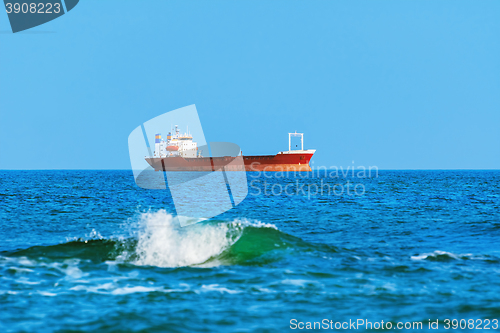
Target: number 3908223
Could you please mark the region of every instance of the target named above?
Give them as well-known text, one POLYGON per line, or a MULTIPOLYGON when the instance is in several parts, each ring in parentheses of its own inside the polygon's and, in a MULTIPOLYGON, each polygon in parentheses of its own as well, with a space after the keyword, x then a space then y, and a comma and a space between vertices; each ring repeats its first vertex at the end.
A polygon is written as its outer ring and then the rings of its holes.
POLYGON ((444 319, 444 328, 447 329, 459 329, 457 328, 464 329, 477 329, 475 330, 482 329, 487 330, 492 329, 497 330, 499 327, 499 323, 498 319, 484 319, 484 321, 481 319, 467 319, 469 320, 463 319, 460 320, 456 319, 444 319))
POLYGON ((49 13, 56 13, 56 14, 61 12, 61 4, 59 3, 21 3, 23 4, 17 3, 6 3, 6 11, 8 14, 13 13, 33 13, 31 14, 37 13, 42 14, 49 13))

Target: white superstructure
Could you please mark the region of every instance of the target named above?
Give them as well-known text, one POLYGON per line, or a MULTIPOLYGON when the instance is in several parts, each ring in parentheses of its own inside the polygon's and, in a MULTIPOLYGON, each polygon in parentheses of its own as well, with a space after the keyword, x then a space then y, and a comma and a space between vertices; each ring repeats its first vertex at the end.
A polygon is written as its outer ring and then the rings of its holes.
POLYGON ((188 131, 183 134, 181 134, 178 128, 178 125, 175 125, 175 129, 174 133, 170 132, 168 133, 166 141, 161 138, 161 134, 156 134, 155 139, 155 146, 154 157, 170 157, 179 156, 184 158, 188 158, 201 157, 201 153, 198 153, 197 143, 193 141, 192 135, 188 131))

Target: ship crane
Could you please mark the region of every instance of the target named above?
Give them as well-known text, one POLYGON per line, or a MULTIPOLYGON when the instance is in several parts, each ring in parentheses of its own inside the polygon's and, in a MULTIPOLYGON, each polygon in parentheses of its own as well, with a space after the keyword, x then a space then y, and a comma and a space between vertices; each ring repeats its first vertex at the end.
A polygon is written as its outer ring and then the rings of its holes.
POLYGON ((292 136, 295 137, 300 137, 301 143, 301 151, 305 150, 304 149, 303 140, 303 133, 297 133, 297 131, 294 132, 296 133, 289 133, 289 151, 292 151, 291 146, 291 140, 292 136))

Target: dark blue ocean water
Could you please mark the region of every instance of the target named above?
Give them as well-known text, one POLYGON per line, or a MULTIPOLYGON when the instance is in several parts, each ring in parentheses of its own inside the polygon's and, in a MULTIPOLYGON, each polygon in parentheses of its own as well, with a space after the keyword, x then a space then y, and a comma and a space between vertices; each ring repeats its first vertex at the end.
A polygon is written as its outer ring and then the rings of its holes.
POLYGON ((298 323, 329 321, 341 323, 358 320, 389 323, 422 323, 422 328, 409 331, 429 331, 427 322, 439 320, 439 331, 447 331, 445 319, 474 319, 474 325, 488 326, 492 332, 500 315, 500 171, 382 171, 370 178, 334 178, 323 175, 249 178, 253 182, 248 196, 241 204, 211 221, 180 228, 172 218, 174 207, 167 191, 142 189, 136 186, 131 171, 1 171, 0 180, 0 332, 197 332, 289 332, 292 318, 298 323), (361 184, 357 194, 315 193, 289 190, 290 195, 278 193, 279 186, 320 184, 322 180, 329 185, 361 184))

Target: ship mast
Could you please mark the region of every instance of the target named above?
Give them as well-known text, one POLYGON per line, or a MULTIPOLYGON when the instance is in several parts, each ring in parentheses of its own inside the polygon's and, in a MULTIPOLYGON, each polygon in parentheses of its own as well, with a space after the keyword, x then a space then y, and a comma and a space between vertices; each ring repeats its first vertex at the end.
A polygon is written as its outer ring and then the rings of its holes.
POLYGON ((304 150, 303 139, 303 133, 297 133, 297 131, 294 132, 296 133, 289 133, 289 151, 291 151, 291 137, 300 137, 301 143, 301 150, 304 150))

